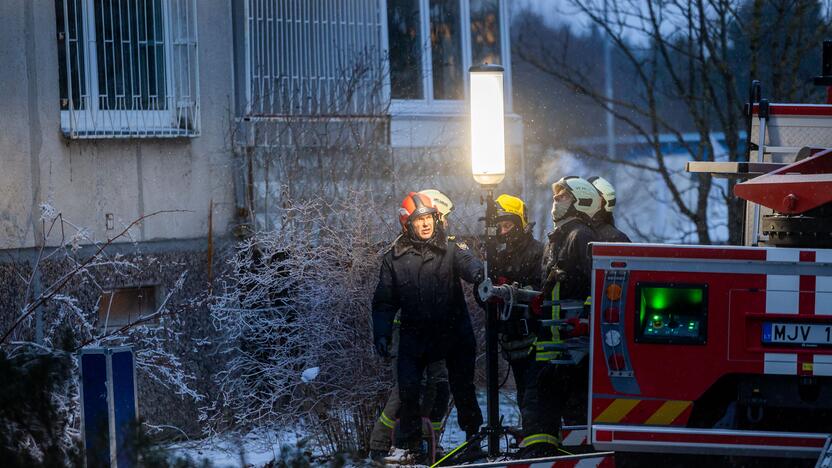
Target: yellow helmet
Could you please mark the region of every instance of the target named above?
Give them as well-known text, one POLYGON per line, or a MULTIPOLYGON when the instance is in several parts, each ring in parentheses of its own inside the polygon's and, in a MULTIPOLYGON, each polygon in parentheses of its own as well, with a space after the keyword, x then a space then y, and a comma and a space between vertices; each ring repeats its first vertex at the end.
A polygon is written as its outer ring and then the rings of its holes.
POLYGON ((497 218, 514 218, 519 219, 521 229, 525 229, 528 222, 526 213, 525 204, 522 199, 506 194, 502 194, 496 199, 497 209, 497 218))

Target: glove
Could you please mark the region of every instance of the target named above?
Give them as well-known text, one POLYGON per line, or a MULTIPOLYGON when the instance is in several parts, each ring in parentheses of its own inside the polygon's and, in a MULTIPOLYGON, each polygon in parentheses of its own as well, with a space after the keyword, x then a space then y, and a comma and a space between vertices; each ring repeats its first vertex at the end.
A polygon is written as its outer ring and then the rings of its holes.
POLYGON ((575 318, 567 319, 566 324, 560 327, 562 333, 566 336, 571 338, 589 335, 589 329, 588 327, 589 323, 588 319, 575 318))
POLYGON ((531 335, 515 339, 511 339, 504 335, 500 336, 500 346, 504 357, 508 362, 524 359, 531 355, 533 351, 535 342, 537 338, 535 335, 531 335))
POLYGON ((378 355, 383 358, 390 358, 390 340, 387 336, 382 336, 375 339, 374 342, 375 348, 378 355))

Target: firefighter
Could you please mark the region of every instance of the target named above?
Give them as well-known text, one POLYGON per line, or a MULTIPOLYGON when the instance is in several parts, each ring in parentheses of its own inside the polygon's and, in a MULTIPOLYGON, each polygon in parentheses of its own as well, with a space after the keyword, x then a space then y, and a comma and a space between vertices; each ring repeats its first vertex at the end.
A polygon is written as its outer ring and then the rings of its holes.
MULTIPOLYGON (((552 216, 554 228, 548 235, 548 240, 542 256, 542 300, 577 300, 586 301, 590 293, 591 263, 589 243, 597 239, 590 225, 592 218, 600 208, 601 202, 597 191, 586 179, 570 176, 561 179, 552 185, 553 195, 552 216)), ((567 327, 541 327, 534 345, 536 361, 545 367, 540 372, 536 392, 547 397, 538 399, 542 414, 546 414, 545 426, 537 433, 526 435, 520 443, 521 449, 518 456, 525 458, 557 455, 561 419, 565 400, 586 372, 586 367, 572 368, 551 362, 568 359, 568 355, 556 348, 564 339, 588 333, 586 321, 575 317, 567 327)), ((558 320, 563 319, 559 305, 547 308, 543 318, 558 320)))
MULTIPOLYGON (((538 381, 541 373, 549 363, 536 360, 534 344, 540 327, 535 326, 537 317, 531 315, 528 308, 515 307, 511 312, 509 320, 500 322, 500 342, 504 358, 508 361, 514 375, 517 393, 517 400, 522 418, 522 434, 524 438, 533 437, 538 434, 549 433, 556 424, 545 403, 540 400, 538 392, 538 381)), ((496 199, 498 228, 498 246, 493 264, 493 276, 496 283, 505 284, 517 283, 522 287, 530 286, 533 290, 539 289, 541 277, 541 261, 543 253, 543 245, 532 236, 533 223, 528 222, 525 204, 521 199, 504 193, 496 199)))
MULTIPOLYGON (((428 364, 427 368, 420 407, 420 415, 429 420, 434 434, 442 432, 450 395, 447 369, 443 360, 428 364)), ((379 460, 388 454, 392 443, 391 436, 398 415, 400 404, 398 393, 398 386, 394 385, 379 418, 374 425, 370 440, 370 457, 375 460, 379 460)), ((439 222, 445 233, 449 233, 449 216, 454 208, 452 201, 439 190, 430 189, 419 192, 429 197, 437 209, 439 222)), ((392 349, 397 350, 399 339, 399 326, 400 318, 398 313, 394 320, 392 336, 392 349)), ((463 299, 461 313, 467 314, 467 307, 463 299)), ((393 369, 397 368, 397 359, 393 354, 393 369)), ((430 437, 431 433, 425 435, 437 441, 439 437, 430 437)), ((453 240, 452 236, 448 236, 449 240, 453 240)))
POLYGON ((594 176, 587 179, 596 189, 601 197, 602 207, 592 218, 592 226, 600 242, 631 242, 628 236, 616 228, 614 220, 613 213, 616 202, 616 192, 614 186, 607 180, 599 176, 594 176))
POLYGON ((475 396, 474 373, 476 344, 469 316, 458 308, 463 296, 460 278, 470 283, 479 283, 483 277, 483 267, 464 243, 448 241, 438 219, 438 213, 429 196, 412 191, 403 201, 399 211, 402 234, 383 255, 378 284, 373 298, 372 309, 374 343, 377 351, 383 357, 390 356, 393 323, 396 313, 400 310, 400 324, 396 374, 400 398, 399 423, 396 429, 394 449, 384 461, 399 464, 424 462, 427 457, 426 446, 421 439, 420 400, 422 374, 430 363, 445 360, 451 389, 458 412, 459 425, 469 437, 476 433, 482 423, 482 415, 475 396))

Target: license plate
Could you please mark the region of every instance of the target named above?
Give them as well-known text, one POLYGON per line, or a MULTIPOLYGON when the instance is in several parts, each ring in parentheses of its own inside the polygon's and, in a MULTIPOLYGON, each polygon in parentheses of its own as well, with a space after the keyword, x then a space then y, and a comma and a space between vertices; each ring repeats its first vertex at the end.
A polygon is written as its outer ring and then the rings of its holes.
POLYGON ((832 325, 817 324, 775 323, 763 323, 762 342, 766 344, 777 344, 814 345, 832 345, 832 325))

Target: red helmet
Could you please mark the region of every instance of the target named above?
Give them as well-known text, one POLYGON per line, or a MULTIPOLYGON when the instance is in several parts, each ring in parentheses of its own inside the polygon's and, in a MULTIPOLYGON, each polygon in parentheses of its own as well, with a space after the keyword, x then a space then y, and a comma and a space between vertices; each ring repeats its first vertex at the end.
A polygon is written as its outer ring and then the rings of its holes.
POLYGON ((438 211, 433 204, 431 198, 423 193, 415 192, 410 192, 404 199, 399 210, 399 220, 403 230, 407 232, 407 227, 410 221, 419 216, 427 214, 431 214, 436 215, 438 211))

